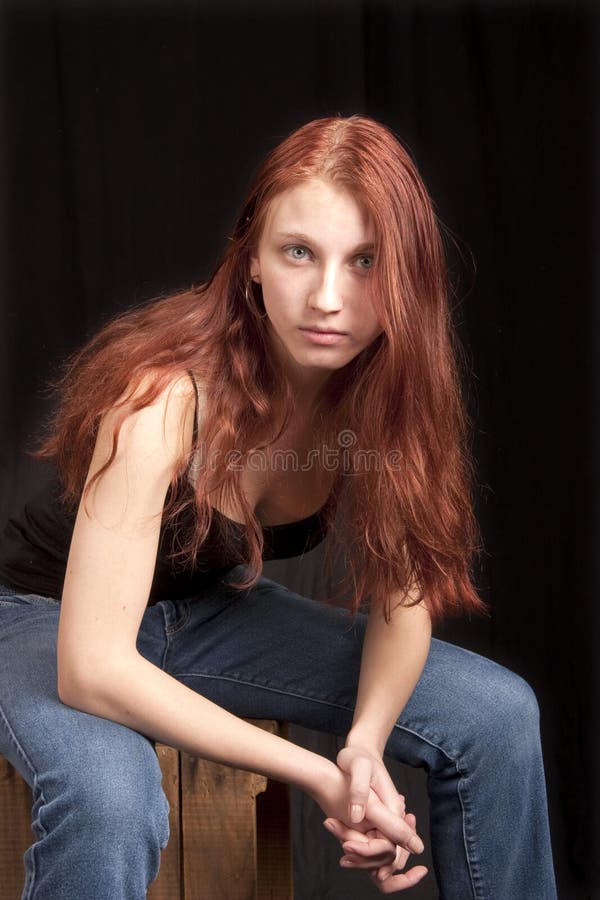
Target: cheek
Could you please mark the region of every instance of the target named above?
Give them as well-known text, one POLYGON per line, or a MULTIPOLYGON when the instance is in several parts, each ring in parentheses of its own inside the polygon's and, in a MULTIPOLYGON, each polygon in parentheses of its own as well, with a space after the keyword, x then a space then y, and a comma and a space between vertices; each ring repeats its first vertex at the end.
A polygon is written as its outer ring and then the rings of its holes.
POLYGON ((366 308, 363 312, 364 334, 372 340, 382 333, 383 328, 378 316, 370 303, 367 303, 366 308))
POLYGON ((294 299, 297 299, 298 292, 291 278, 287 274, 275 271, 276 272, 269 272, 262 280, 263 299, 266 307, 271 308, 274 314, 285 315, 286 311, 291 309, 294 305, 294 299))

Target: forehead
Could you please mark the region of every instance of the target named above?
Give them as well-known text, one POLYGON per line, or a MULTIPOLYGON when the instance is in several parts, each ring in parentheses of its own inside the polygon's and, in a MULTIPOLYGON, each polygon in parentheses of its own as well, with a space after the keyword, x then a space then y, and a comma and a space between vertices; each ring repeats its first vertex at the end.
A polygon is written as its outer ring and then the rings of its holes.
POLYGON ((354 194, 344 186, 316 178, 301 182, 276 195, 267 208, 262 232, 263 236, 281 231, 290 232, 296 231, 324 238, 330 235, 344 236, 355 243, 375 241, 375 230, 370 217, 364 206, 354 194))

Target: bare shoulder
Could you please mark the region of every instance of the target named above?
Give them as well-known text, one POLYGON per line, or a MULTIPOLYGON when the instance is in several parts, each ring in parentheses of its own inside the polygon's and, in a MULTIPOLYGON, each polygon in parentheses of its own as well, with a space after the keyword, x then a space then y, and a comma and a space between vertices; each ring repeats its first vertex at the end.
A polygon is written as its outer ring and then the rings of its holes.
POLYGON ((192 401, 195 403, 198 387, 198 382, 190 372, 178 373, 168 382, 166 389, 171 393, 174 398, 183 400, 188 402, 192 401))
POLYGON ((98 433, 92 471, 112 460, 112 464, 119 464, 120 460, 150 469, 154 466, 159 470, 168 470, 191 449, 196 411, 196 391, 191 376, 186 373, 177 373, 165 380, 160 377, 160 373, 148 372, 143 378, 130 386, 102 418, 98 433))
POLYGON ((195 400, 196 392, 195 381, 190 372, 176 372, 166 377, 160 370, 149 369, 141 378, 132 380, 117 402, 116 406, 136 405, 138 401, 152 393, 156 393, 153 403, 165 403, 172 399, 178 401, 185 401, 195 400))
POLYGON ((146 410, 157 409, 177 415, 196 405, 197 389, 190 373, 184 372, 177 372, 167 377, 159 371, 150 370, 140 379, 131 382, 116 403, 111 411, 126 417, 142 413, 146 410))

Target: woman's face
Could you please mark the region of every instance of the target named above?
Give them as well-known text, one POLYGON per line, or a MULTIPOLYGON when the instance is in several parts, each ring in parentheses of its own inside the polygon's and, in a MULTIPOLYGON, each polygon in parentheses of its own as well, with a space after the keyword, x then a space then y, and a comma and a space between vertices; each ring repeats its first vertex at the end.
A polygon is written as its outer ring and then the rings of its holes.
POLYGON ((251 277, 261 285, 272 346, 294 382, 299 386, 319 385, 330 374, 353 359, 381 333, 382 328, 367 296, 367 287, 373 265, 375 236, 374 228, 362 208, 346 189, 319 179, 310 179, 276 196, 269 206, 256 253, 251 262, 251 277))

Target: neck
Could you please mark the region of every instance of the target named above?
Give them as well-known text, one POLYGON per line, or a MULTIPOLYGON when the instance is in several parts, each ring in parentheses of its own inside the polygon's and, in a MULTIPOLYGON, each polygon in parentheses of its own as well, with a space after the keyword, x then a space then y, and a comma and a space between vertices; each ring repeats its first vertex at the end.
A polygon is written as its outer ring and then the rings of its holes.
POLYGON ((298 364, 271 334, 271 347, 280 367, 290 386, 294 402, 295 408, 299 415, 310 415, 316 407, 321 392, 331 375, 330 371, 314 368, 307 368, 298 364))

